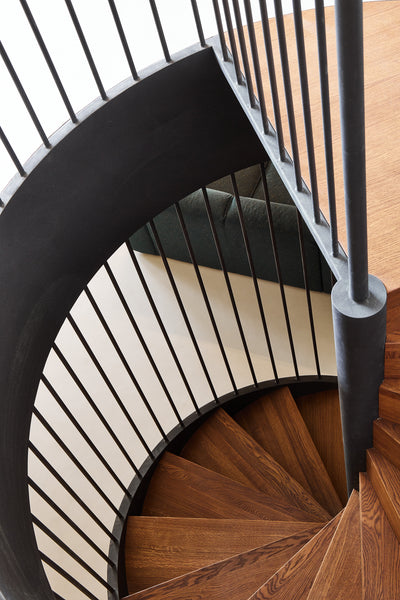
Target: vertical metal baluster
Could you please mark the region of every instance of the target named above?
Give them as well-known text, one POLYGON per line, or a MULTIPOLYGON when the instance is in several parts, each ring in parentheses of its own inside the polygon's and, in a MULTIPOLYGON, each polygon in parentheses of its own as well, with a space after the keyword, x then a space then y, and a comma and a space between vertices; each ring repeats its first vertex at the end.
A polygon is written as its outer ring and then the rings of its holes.
POLYGON ((253 109, 256 105, 256 98, 255 100, 253 85, 248 56, 242 21, 240 9, 238 0, 232 0, 236 24, 237 29, 236 29, 238 37, 241 54, 245 75, 248 93, 250 105, 253 109))
POLYGON ((273 250, 274 259, 278 282, 280 289, 282 304, 288 336, 294 370, 297 379, 299 379, 299 373, 292 332, 287 304, 285 291, 282 278, 279 256, 274 228, 269 194, 264 165, 260 164, 261 177, 264 195, 267 211, 267 215, 271 241, 273 250))
POLYGON ((202 24, 198 8, 197 1, 195 0, 191 0, 192 8, 198 34, 200 43, 202 47, 206 47, 206 44, 203 31, 202 24))
POLYGON ((336 207, 335 182, 333 157, 332 134, 330 105, 327 52, 324 0, 315 0, 316 19, 318 48, 321 94, 323 119, 325 155, 328 195, 330 224, 332 255, 337 258, 339 252, 336 207))
POLYGON ((35 112, 31 103, 19 78, 15 70, 3 45, 0 40, 0 54, 11 77, 15 85, 36 128, 46 148, 50 148, 51 145, 35 112))
POLYGON ((229 41, 231 46, 230 51, 233 58, 237 82, 241 86, 243 83, 242 73, 241 73, 239 60, 235 38, 233 28, 231 16, 228 0, 222 0, 224 11, 225 18, 228 30, 229 41))
POLYGON ((0 126, 0 139, 4 145, 8 153, 19 173, 24 178, 27 174, 18 158, 11 145, 2 128, 0 126))
POLYGON ((250 0, 244 0, 247 24, 254 70, 258 97, 261 113, 264 133, 269 133, 269 125, 266 107, 265 103, 265 99, 259 59, 257 44, 254 26, 253 17, 250 0))
POLYGON ((301 191, 303 186, 301 174, 297 136, 291 82, 285 28, 282 9, 281 0, 274 0, 279 45, 283 78, 285 91, 285 95, 288 119, 291 143, 294 167, 297 191, 301 191))
POLYGON ((115 2, 114 0, 108 0, 109 4, 119 36, 133 79, 136 81, 140 79, 133 61, 129 46, 124 31, 115 2))
MULTIPOLYGON (((161 257, 169 280, 183 318, 190 337, 197 355, 212 394, 215 400, 217 400, 217 395, 206 365, 195 336, 182 300, 176 284, 164 250, 154 222, 150 221, 150 225, 159 253, 161 257)), ((195 407, 199 415, 201 413, 196 402, 195 407)))
POLYGON ((266 320, 265 313, 257 279, 248 236, 247 232, 240 198, 235 175, 233 173, 231 176, 232 185, 237 206, 240 225, 246 250, 247 257, 252 277, 258 305, 261 320, 268 351, 276 383, 278 383, 279 378, 277 371, 274 357, 266 320))
POLYGON ((300 79, 305 130, 310 179, 310 183, 313 205, 314 223, 320 223, 320 216, 318 192, 317 177, 315 159, 314 145, 310 101, 305 46, 302 13, 300 0, 293 0, 293 12, 295 25, 296 41, 300 79))
POLYGON ((84 52, 91 71, 97 86, 102 99, 106 101, 108 99, 97 69, 92 56, 78 18, 72 3, 72 0, 65 0, 66 5, 72 20, 84 52))
POLYGON ((299 237, 301 257, 302 266, 305 289, 307 302, 310 326, 316 369, 318 377, 321 377, 319 358, 316 337, 313 312, 308 277, 304 243, 303 226, 303 220, 298 210, 296 210, 297 214, 297 218, 299 237))
POLYGON ((217 325, 207 293, 194 252, 180 205, 176 202, 175 207, 185 240, 192 262, 204 300, 221 353, 226 368, 235 393, 238 392, 236 384, 233 375, 225 350, 217 325))
POLYGON ((228 55, 226 43, 224 33, 219 5, 218 0, 212 0, 213 2, 214 12, 217 26, 218 34, 220 41, 221 50, 224 62, 228 61, 228 55))
POLYGON ((255 387, 257 387, 258 383, 248 347, 245 337, 241 321, 234 296, 228 273, 222 251, 215 225, 210 205, 206 188, 202 188, 204 201, 214 240, 219 260, 224 277, 231 303, 234 313, 242 344, 244 349, 248 364, 255 387))
POLYGON ((150 6, 153 14, 153 18, 156 26, 160 41, 163 51, 166 62, 168 63, 172 62, 172 61, 166 41, 163 29, 155 0, 149 0, 150 6))
POLYGON ((277 137, 280 159, 282 162, 286 158, 281 116, 278 90, 277 85, 275 65, 272 46, 266 0, 259 0, 265 49, 267 60, 271 93, 274 113, 275 126, 277 137))
POLYGON ((20 0, 20 3, 24 11, 33 32, 49 69, 66 108, 73 123, 77 123, 78 120, 66 93, 63 85, 52 60, 32 14, 26 0, 20 0))

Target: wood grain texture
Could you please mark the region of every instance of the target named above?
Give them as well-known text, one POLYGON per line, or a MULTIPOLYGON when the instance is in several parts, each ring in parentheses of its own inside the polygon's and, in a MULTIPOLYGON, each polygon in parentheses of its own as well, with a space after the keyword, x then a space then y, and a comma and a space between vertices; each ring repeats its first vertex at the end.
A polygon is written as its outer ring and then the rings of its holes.
POLYGON ((362 596, 360 520, 360 505, 358 492, 354 490, 343 512, 341 519, 322 562, 309 594, 306 600, 349 600, 364 600, 362 596))
POLYGON ((400 425, 383 419, 379 419, 374 422, 373 429, 374 448, 380 452, 380 454, 389 460, 400 470, 400 425))
POLYGON ((154 516, 161 516, 219 518, 234 518, 318 522, 322 520, 313 515, 294 506, 289 502, 276 499, 269 496, 172 454, 165 453, 153 475, 143 506, 143 515, 154 516))
POLYGON ((381 418, 397 423, 400 423, 400 381, 395 379, 391 380, 385 379, 384 383, 381 385, 379 395, 379 414, 381 418))
POLYGON ((367 451, 367 473, 391 526, 395 533, 399 541, 400 539, 400 471, 389 461, 385 458, 375 449, 371 449, 367 451))
POLYGON ((294 506, 313 515, 319 520, 328 520, 331 516, 292 477, 223 410, 219 409, 209 417, 207 421, 196 431, 184 448, 181 455, 187 459, 268 495, 290 503, 294 506))
POLYGON ((347 487, 345 469, 343 443, 339 399, 337 390, 327 390, 320 392, 303 396, 295 400, 297 404, 319 454, 326 468, 330 478, 336 490, 343 505, 347 502, 347 487))
POLYGON ((360 477, 361 523, 363 600, 393 600, 400 597, 400 545, 391 527, 376 493, 367 475, 361 472, 360 477))
POLYGON ((385 354, 384 373, 384 377, 390 379, 400 379, 400 342, 396 341, 387 341, 385 345, 385 354))
POLYGON ((132 600, 226 600, 245 600, 269 577, 310 539, 318 530, 318 528, 296 535, 250 551, 211 565, 151 588, 126 597, 132 600))
POLYGON ((235 414, 234 418, 252 437, 261 446, 333 516, 343 508, 342 504, 331 481, 303 419, 287 386, 272 391, 235 414))
POLYGON ((127 525, 125 547, 125 560, 128 591, 132 593, 150 587, 227 558, 296 534, 310 528, 310 523, 236 519, 218 519, 155 517, 142 517, 129 517, 127 525))
POLYGON ((263 600, 267 599, 280 600, 306 600, 320 566, 334 534, 341 517, 341 512, 330 522, 269 579, 249 600, 263 600))

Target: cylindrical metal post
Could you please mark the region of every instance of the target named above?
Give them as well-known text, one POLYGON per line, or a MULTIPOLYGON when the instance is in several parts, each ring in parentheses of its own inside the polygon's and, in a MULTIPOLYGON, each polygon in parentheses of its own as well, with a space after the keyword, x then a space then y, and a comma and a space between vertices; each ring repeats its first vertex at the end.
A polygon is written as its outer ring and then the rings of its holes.
POLYGON ((332 304, 337 368, 345 457, 348 491, 350 495, 353 488, 358 489, 358 473, 365 470, 365 451, 372 446, 372 423, 378 416, 379 387, 383 379, 384 365, 384 353, 386 329, 386 290, 381 280, 369 275, 369 296, 365 302, 359 303, 350 299, 348 282, 344 279, 336 283, 332 291, 332 304))

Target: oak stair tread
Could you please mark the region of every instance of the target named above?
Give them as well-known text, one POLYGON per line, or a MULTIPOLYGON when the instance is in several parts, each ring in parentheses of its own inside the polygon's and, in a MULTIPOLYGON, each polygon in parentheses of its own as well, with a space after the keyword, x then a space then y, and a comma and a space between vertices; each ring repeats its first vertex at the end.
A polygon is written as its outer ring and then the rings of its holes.
POLYGON ((191 461, 275 498, 288 502, 300 509, 308 512, 319 520, 329 520, 331 516, 301 485, 290 476, 280 464, 276 461, 239 425, 222 409, 218 409, 195 433, 190 439, 181 453, 183 457, 191 461))
POLYGON ((194 598, 201 600, 246 600, 284 563, 304 546, 311 537, 318 533, 319 527, 315 527, 311 529, 226 559, 173 579, 148 589, 137 592, 128 596, 129 600, 186 600, 194 598))
POLYGON ((363 600, 393 600, 400 597, 400 546, 371 482, 366 474, 360 472, 361 533, 362 551, 362 566, 363 600))
POLYGON ((339 523, 310 590, 307 600, 349 600, 362 600, 361 555, 360 522, 360 502, 358 493, 354 490, 343 512, 339 523))
POLYGON ((333 519, 321 530, 292 557, 253 594, 249 600, 264 600, 272 598, 275 600, 306 600, 315 578, 340 520, 342 512, 333 519))
POLYGON ((385 349, 384 376, 385 379, 400 379, 400 341, 392 339, 386 342, 385 349))
POLYGON ((288 501, 273 498, 257 490, 248 487, 236 481, 207 469, 178 456, 165 452, 152 477, 143 506, 142 514, 147 516, 223 518, 234 518, 318 522, 322 519, 315 516, 294 506, 288 501))
POLYGON ((400 540, 400 470, 398 469, 375 449, 369 449, 367 452, 367 473, 392 528, 396 535, 398 540, 400 540))
POLYGON ((235 414, 235 421, 268 453, 307 491, 333 516, 343 508, 340 500, 291 393, 288 387, 283 387, 269 392, 263 397, 252 403, 235 414))
POLYGON ((385 457, 400 470, 400 424, 384 419, 379 419, 374 421, 373 428, 374 444, 374 448, 379 451, 381 455, 385 457))
POLYGON ((396 423, 400 423, 400 380, 396 379, 385 380, 384 383, 380 386, 379 399, 379 416, 384 419, 389 420, 396 423))
POLYGON ((310 523, 295 522, 236 519, 213 519, 134 516, 128 518, 125 542, 125 560, 128 592, 133 593, 150 587, 227 558, 296 534, 310 528, 310 523))

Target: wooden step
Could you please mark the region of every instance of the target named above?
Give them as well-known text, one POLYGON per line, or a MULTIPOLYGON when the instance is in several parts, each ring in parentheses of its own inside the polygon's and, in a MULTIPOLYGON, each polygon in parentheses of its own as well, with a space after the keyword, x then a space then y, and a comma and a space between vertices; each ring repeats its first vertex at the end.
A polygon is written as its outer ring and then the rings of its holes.
POLYGON ((341 519, 322 562, 309 594, 306 600, 362 600, 361 555, 360 524, 360 504, 358 492, 354 490, 343 513, 341 519))
POLYGON ((310 528, 310 523, 237 519, 221 519, 150 517, 128 517, 125 542, 125 560, 128 592, 132 593, 150 587, 227 558, 296 534, 310 528))
POLYGON ((379 414, 381 418, 397 423, 400 423, 400 380, 385 380, 383 384, 381 385, 379 395, 379 414))
POLYGON ((391 462, 384 457, 376 449, 369 449, 367 452, 367 473, 382 506, 398 540, 400 540, 400 470, 395 467, 391 462))
POLYGON ((309 512, 319 520, 329 520, 330 515, 288 473, 223 410, 219 409, 196 431, 184 448, 181 455, 191 461, 275 498, 289 502, 300 509, 309 512))
POLYGON ((373 430, 374 448, 380 452, 380 454, 389 460, 400 470, 400 424, 382 419, 379 419, 374 421, 373 430))
POLYGON ((400 341, 396 340, 397 341, 387 341, 385 345, 385 351, 384 374, 384 378, 393 379, 400 379, 400 341))
POLYGON ((293 506, 289 502, 270 497, 262 493, 170 453, 165 453, 153 475, 144 503, 142 515, 184 517, 261 519, 272 520, 320 522, 318 518, 293 506))
POLYGON ((318 527, 292 536, 229 558, 184 575, 146 590, 138 592, 127 597, 132 600, 228 600, 247 600, 260 586, 271 575, 309 540, 311 536, 318 532, 318 527))
POLYGON ((306 490, 334 517, 343 507, 329 476, 302 417, 288 387, 283 387, 269 392, 263 397, 235 414, 234 418, 239 424, 260 445, 306 490))
POLYGON ((376 493, 367 475, 361 472, 360 477, 361 524, 362 560, 363 600, 393 600, 400 597, 400 548, 399 543, 391 527, 376 493))
POLYGON ((343 505, 347 503, 347 485, 345 469, 344 455, 340 408, 339 402, 338 391, 334 389, 321 391, 296 398, 296 403, 304 421, 335 488, 343 505))
POLYGON ((259 589, 249 600, 263 600, 267 599, 280 600, 306 600, 315 578, 340 520, 342 513, 340 513, 316 535, 295 555, 286 563, 264 584, 259 589))

